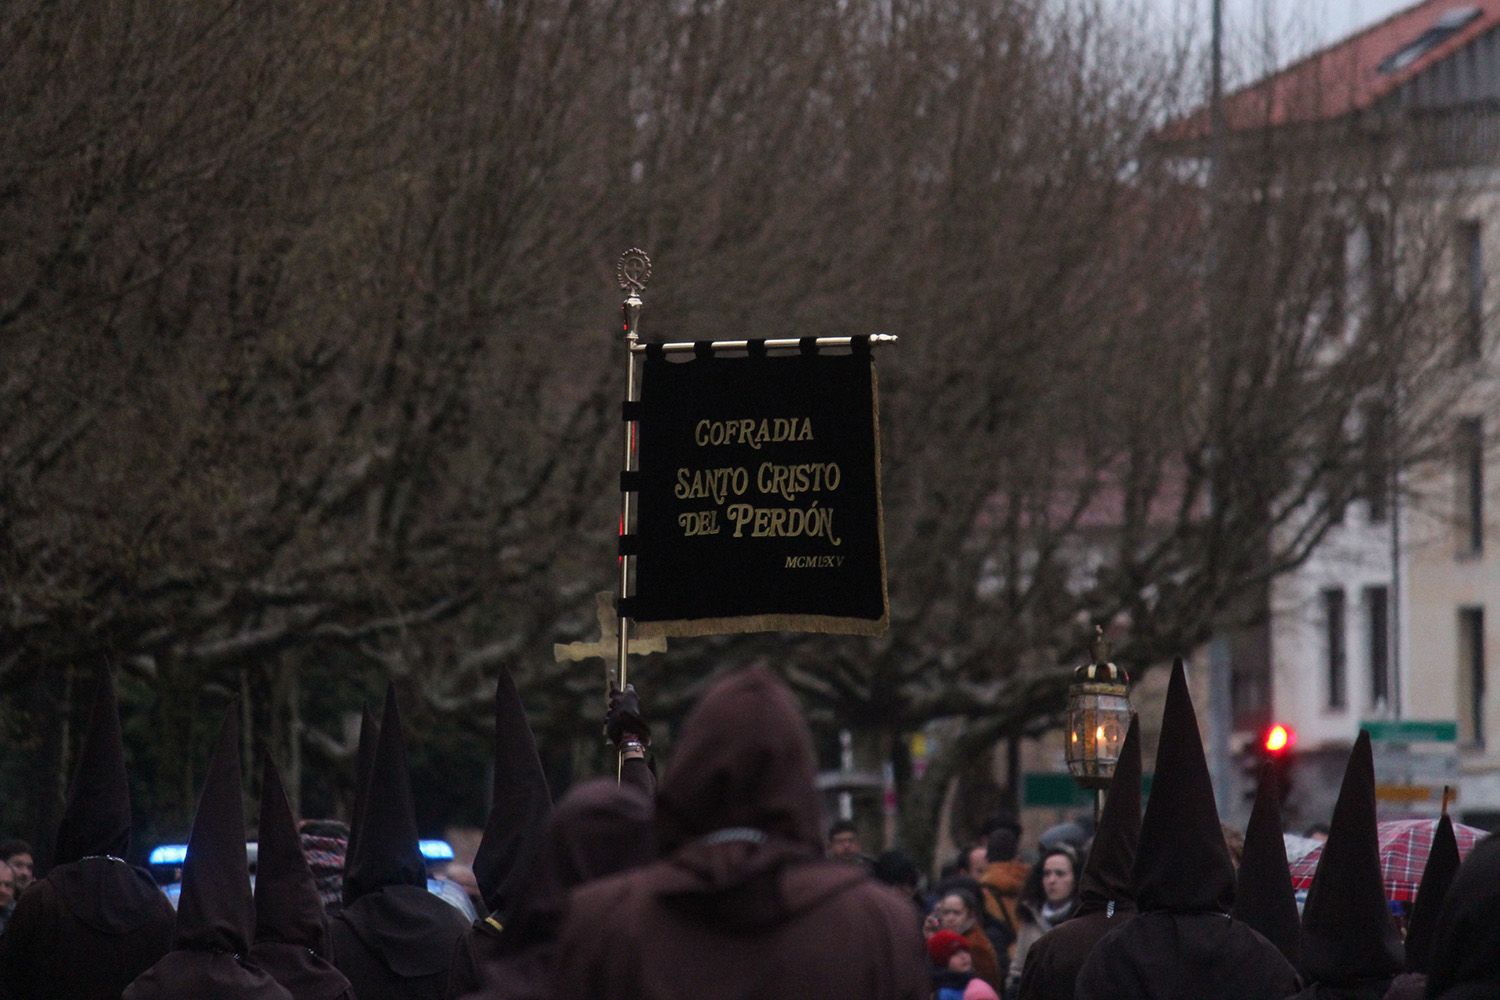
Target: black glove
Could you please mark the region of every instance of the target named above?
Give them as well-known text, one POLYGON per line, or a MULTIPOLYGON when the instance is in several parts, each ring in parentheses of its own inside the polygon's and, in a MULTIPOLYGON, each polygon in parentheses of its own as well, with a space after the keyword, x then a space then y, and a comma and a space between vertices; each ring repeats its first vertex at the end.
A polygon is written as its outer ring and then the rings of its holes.
POLYGON ((633 738, 646 745, 650 745, 650 728, 641 713, 638 695, 633 684, 627 684, 623 691, 611 687, 608 710, 605 723, 605 732, 611 743, 618 747, 628 738, 633 738))

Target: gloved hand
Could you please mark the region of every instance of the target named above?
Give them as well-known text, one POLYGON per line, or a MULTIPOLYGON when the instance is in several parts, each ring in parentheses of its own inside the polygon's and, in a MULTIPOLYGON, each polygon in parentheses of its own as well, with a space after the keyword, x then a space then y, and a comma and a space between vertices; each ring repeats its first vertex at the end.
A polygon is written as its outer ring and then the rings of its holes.
POLYGON ((628 738, 632 737, 645 745, 650 745, 650 727, 641 714, 638 694, 633 684, 627 684, 623 691, 611 687, 608 710, 605 723, 605 732, 611 743, 618 747, 628 738))

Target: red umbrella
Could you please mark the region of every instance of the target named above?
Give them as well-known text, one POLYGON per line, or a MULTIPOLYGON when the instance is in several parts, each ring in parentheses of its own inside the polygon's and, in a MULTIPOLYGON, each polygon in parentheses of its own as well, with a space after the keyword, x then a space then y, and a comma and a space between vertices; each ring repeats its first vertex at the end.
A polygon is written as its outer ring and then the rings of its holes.
MULTIPOLYGON (((1401 819, 1382 821, 1377 824, 1382 873, 1387 899, 1406 902, 1413 902, 1429 854, 1437 823, 1437 819, 1401 819)), ((1310 888, 1322 851, 1321 845, 1290 865, 1294 890, 1310 888)), ((1461 859, 1465 857, 1476 842, 1487 835, 1487 831, 1454 822, 1453 828, 1461 859)))

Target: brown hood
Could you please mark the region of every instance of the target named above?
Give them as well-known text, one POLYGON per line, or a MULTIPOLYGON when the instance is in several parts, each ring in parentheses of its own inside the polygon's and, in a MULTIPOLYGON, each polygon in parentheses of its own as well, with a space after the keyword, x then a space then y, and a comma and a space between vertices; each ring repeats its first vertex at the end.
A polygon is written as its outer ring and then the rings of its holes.
POLYGON ((821 860, 822 809, 815 785, 811 737, 790 691, 767 669, 752 668, 732 674, 715 684, 688 717, 658 796, 657 829, 663 850, 672 854, 656 882, 656 893, 667 906, 689 913, 696 920, 739 928, 767 927, 866 880, 859 867, 821 860))
POLYGON ((656 823, 663 852, 670 852, 695 839, 726 829, 747 828, 806 848, 810 856, 820 853, 822 808, 815 784, 815 767, 810 734, 789 689, 767 669, 754 667, 731 674, 714 684, 688 717, 673 752, 671 767, 660 787, 656 823))

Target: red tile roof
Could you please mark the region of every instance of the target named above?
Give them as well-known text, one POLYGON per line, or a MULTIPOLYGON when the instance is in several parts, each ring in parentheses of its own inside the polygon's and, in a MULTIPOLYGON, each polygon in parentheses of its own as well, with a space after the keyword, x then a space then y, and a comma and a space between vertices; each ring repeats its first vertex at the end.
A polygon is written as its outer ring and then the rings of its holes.
MULTIPOLYGON (((1500 0, 1423 0, 1333 45, 1316 52, 1259 81, 1224 98, 1225 121, 1229 129, 1240 130, 1328 121, 1370 108, 1405 83, 1500 24, 1500 0), (1386 62, 1405 47, 1419 39, 1448 12, 1473 7, 1479 15, 1402 66, 1392 66, 1386 62)), ((1201 108, 1189 116, 1168 124, 1158 135, 1168 142, 1206 137, 1209 126, 1208 108, 1201 108)))

